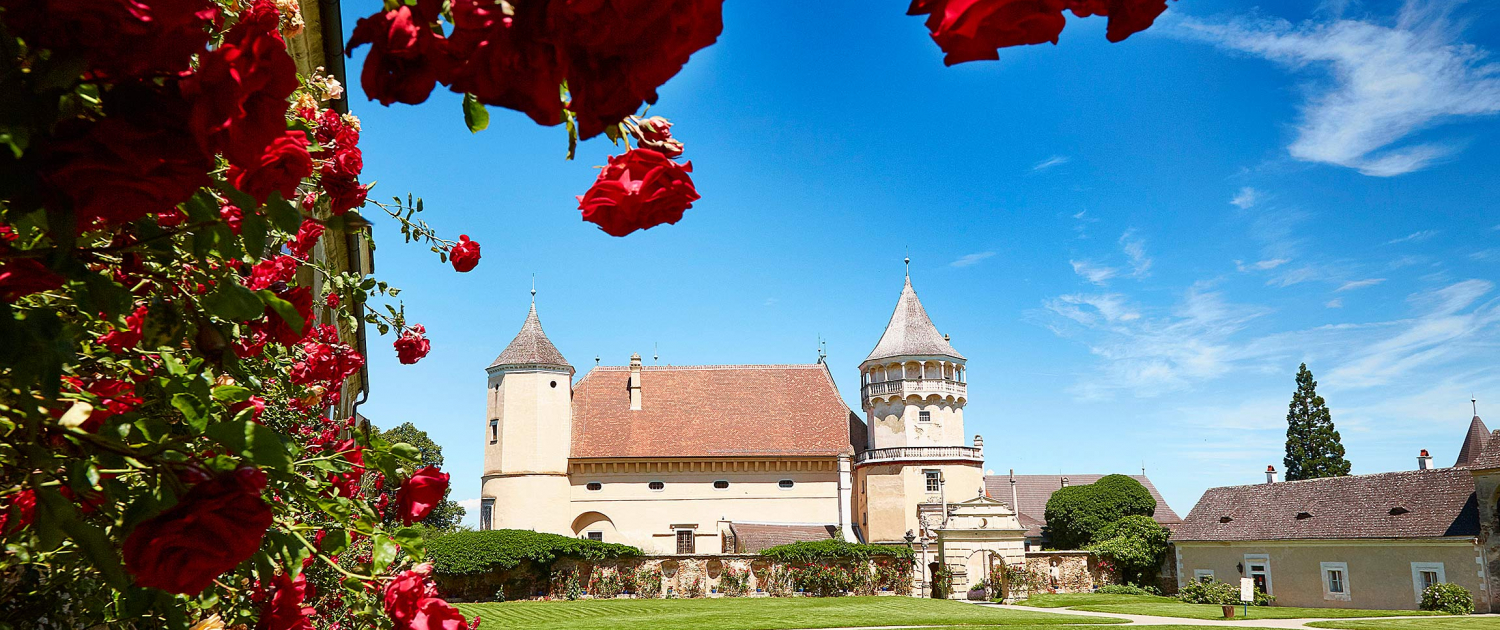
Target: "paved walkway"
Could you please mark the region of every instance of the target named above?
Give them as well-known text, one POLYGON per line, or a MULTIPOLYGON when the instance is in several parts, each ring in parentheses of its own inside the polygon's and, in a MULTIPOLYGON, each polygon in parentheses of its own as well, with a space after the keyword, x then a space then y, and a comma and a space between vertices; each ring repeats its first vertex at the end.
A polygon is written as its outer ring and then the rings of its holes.
MULTIPOLYGON (((1216 619, 1212 620, 1144 615, 1122 614, 1074 610, 1062 608, 1042 608, 999 604, 984 602, 968 602, 976 605, 1007 610, 1031 612, 1043 612, 1094 617, 1103 617, 1128 620, 1131 624, 1147 626, 1154 625, 1213 626, 1222 627, 1297 629, 1311 628, 1306 623, 1325 621, 1348 621, 1355 618, 1309 618, 1287 619, 1240 619, 1232 620, 1216 619)), ((1372 619, 1399 619, 1424 618, 1419 616, 1401 616, 1397 617, 1381 617, 1372 619)), ((1100 626, 1102 630, 1111 626, 1100 626)))

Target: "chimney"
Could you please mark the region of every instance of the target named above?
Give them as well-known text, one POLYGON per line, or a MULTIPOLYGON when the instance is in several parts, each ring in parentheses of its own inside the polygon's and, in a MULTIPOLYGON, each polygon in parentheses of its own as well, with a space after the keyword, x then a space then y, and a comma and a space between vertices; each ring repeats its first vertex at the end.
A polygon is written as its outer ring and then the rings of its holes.
POLYGON ((984 445, 984 441, 981 435, 975 434, 973 441, 973 447, 977 449, 982 457, 984 445))
POLYGON ((1426 449, 1422 449, 1418 458, 1418 470, 1429 470, 1433 469, 1432 462, 1432 458, 1426 449))
POLYGON ((1069 479, 1066 477, 1062 477, 1061 480, 1061 487, 1065 488, 1069 486, 1069 479))
POLYGON ((1268 465, 1266 471, 1266 484, 1273 484, 1277 482, 1277 472, 1274 465, 1268 465))
POLYGON ((630 375, 628 384, 631 410, 642 410, 641 375, 642 377, 642 361, 639 353, 634 353, 630 360, 630 375))

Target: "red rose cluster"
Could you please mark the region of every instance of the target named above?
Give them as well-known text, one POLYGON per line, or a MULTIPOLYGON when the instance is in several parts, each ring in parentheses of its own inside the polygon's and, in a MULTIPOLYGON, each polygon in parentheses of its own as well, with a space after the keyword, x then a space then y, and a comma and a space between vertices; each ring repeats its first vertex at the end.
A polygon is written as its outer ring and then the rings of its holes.
POLYGON ((431 511, 445 498, 449 484, 450 474, 442 473, 436 466, 427 466, 415 472, 398 490, 396 500, 398 513, 404 525, 409 526, 427 518, 431 511))
POLYGON ((125 568, 135 577, 137 586, 158 588, 171 593, 197 595, 211 584, 216 577, 233 569, 257 550, 273 520, 271 509, 261 497, 267 479, 259 469, 247 467, 216 476, 193 487, 172 508, 138 525, 125 541, 123 551, 125 568))
POLYGON ((395 630, 478 630, 480 619, 476 617, 471 625, 457 609, 438 597, 436 586, 430 578, 433 568, 431 564, 423 563, 399 574, 385 587, 383 600, 385 610, 393 622, 395 630))
POLYGON ((449 259, 455 270, 462 273, 470 271, 476 267, 480 259, 480 244, 472 240, 466 235, 460 235, 460 240, 449 250, 449 259))
POLYGON ((398 354, 399 361, 403 364, 415 364, 430 352, 430 342, 425 336, 425 327, 419 323, 402 331, 393 344, 398 354))
POLYGON ((1149 27, 1166 8, 1166 0, 913 0, 907 15, 928 15, 926 23, 933 39, 946 54, 943 62, 948 66, 969 61, 998 59, 998 48, 1049 42, 1056 44, 1065 24, 1064 11, 1068 10, 1078 17, 1097 15, 1109 17, 1105 36, 1111 42, 1118 42, 1149 27))
POLYGON ((524 112, 540 125, 562 124, 564 107, 576 116, 580 138, 591 138, 657 99, 657 88, 677 74, 693 53, 715 42, 722 30, 722 0, 517 0, 504 4, 491 0, 452 0, 452 31, 445 36, 439 21, 440 1, 422 0, 412 7, 404 4, 358 21, 348 45, 349 51, 366 44, 371 46, 360 80, 371 101, 422 103, 438 83, 449 86, 455 92, 472 94, 480 103, 524 112), (560 98, 560 88, 566 81, 568 102, 560 98))
POLYGON ((583 220, 597 224, 606 233, 618 237, 665 223, 675 224, 700 196, 690 178, 691 162, 679 164, 654 149, 638 148, 619 156, 612 156, 590 189, 578 198, 583 220))

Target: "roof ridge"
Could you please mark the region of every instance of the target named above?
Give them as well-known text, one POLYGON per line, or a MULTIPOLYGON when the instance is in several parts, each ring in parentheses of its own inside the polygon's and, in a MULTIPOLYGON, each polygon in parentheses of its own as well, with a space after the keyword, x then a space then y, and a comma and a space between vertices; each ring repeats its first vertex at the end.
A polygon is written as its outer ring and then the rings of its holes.
MULTIPOLYGON (((706 364, 684 365, 641 365, 643 371, 683 370, 745 369, 801 369, 818 368, 819 364, 706 364)), ((590 374, 594 371, 625 371, 631 369, 629 365, 619 366, 615 365, 607 366, 601 365, 591 369, 590 374)))
POLYGON ((1458 473, 1464 471, 1457 467, 1446 467, 1444 468, 1420 469, 1346 475, 1287 481, 1278 481, 1274 483, 1255 483, 1212 487, 1207 490, 1213 490, 1223 488, 1235 488, 1305 484, 1316 482, 1329 482, 1334 480, 1355 479, 1361 479, 1392 475, 1409 475, 1428 474, 1445 472, 1450 473, 1458 473))

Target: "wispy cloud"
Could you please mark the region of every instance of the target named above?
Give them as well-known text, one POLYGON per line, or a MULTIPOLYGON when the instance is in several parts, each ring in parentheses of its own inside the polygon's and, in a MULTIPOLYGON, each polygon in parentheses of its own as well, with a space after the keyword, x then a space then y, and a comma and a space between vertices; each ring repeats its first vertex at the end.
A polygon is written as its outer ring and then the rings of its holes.
POLYGON ((1462 141, 1407 143, 1410 135, 1459 117, 1500 113, 1500 67, 1486 60, 1487 51, 1455 39, 1461 28, 1449 22, 1448 13, 1460 3, 1453 0, 1419 3, 1409 0, 1393 20, 1358 20, 1308 21, 1296 25, 1281 19, 1237 20, 1222 24, 1186 19, 1181 24, 1187 34, 1224 48, 1254 54, 1297 70, 1312 68, 1326 69, 1330 79, 1313 89, 1302 107, 1295 140, 1287 147, 1291 156, 1300 160, 1346 166, 1370 176, 1392 176, 1419 170, 1455 153, 1462 141))
POLYGON ((767 307, 773 306, 779 302, 779 299, 774 297, 767 297, 764 302, 763 305, 767 307))
POLYGON ((1492 248, 1469 253, 1469 258, 1476 261, 1481 261, 1500 260, 1500 249, 1492 248))
POLYGON ((1066 156, 1054 155, 1035 164, 1031 169, 1032 172, 1039 172, 1068 163, 1071 159, 1066 156))
POLYGON ((1143 278, 1149 274, 1153 261, 1146 253, 1144 240, 1137 237, 1134 228, 1123 233, 1119 240, 1122 250, 1127 256, 1131 270, 1131 276, 1135 278, 1143 278))
POLYGON ((1480 335, 1494 336, 1496 324, 1500 324, 1500 300, 1479 301, 1495 288, 1490 281, 1470 279, 1438 289, 1414 294, 1408 300, 1417 311, 1416 317, 1384 323, 1375 327, 1376 337, 1350 349, 1355 351, 1329 374, 1327 378, 1352 387, 1382 385, 1418 367, 1478 350, 1482 351, 1487 344, 1477 342, 1480 335))
POLYGON ((1093 325, 1098 323, 1129 322, 1140 318, 1140 313, 1128 305, 1122 294, 1106 294, 1087 295, 1079 294, 1063 295, 1047 302, 1046 306, 1049 310, 1082 324, 1093 325))
POLYGON ((1230 201, 1231 204, 1242 209, 1248 209, 1255 205, 1258 197, 1258 193, 1253 187, 1242 187, 1234 197, 1230 201))
POLYGON ((1406 236, 1388 241, 1386 244, 1390 245, 1411 242, 1421 242, 1429 239, 1440 232, 1437 230, 1422 230, 1410 234, 1406 236))
POLYGON ((1285 258, 1277 258, 1273 259, 1263 260, 1248 264, 1238 260, 1234 261, 1237 270, 1241 272, 1258 271, 1263 271, 1273 269, 1291 261, 1285 258))
POLYGON ((1336 298, 1328 301, 1325 305, 1326 308, 1343 308, 1343 302, 1341 298, 1336 298))
POLYGON ((1345 282, 1334 291, 1341 292, 1359 289, 1377 285, 1386 281, 1386 278, 1372 278, 1360 280, 1345 282))
POLYGON ((1109 279, 1119 276, 1119 269, 1096 264, 1086 260, 1070 260, 1073 270, 1091 283, 1098 285, 1105 285, 1109 279))
POLYGON ((996 252, 992 251, 973 253, 965 255, 951 262, 949 266, 958 267, 965 267, 974 265, 986 259, 994 256, 996 252))

